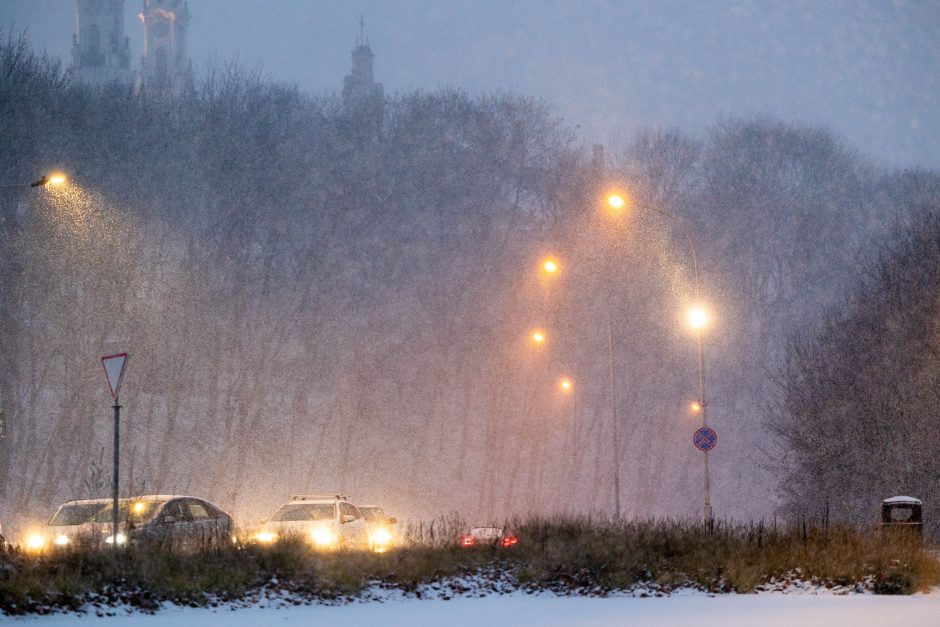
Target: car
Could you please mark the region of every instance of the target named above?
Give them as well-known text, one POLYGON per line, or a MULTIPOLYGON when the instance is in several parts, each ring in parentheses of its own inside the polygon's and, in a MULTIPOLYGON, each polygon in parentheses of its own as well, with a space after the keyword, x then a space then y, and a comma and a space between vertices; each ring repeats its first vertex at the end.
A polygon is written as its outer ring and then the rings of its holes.
POLYGON ((106 545, 133 545, 182 551, 192 551, 204 548, 215 547, 232 542, 234 525, 231 516, 215 505, 204 499, 190 496, 153 494, 121 499, 119 503, 119 530, 115 539, 112 532, 113 504, 109 503, 94 516, 95 528, 106 545))
POLYGON ((295 536, 303 538, 314 548, 325 550, 341 548, 365 550, 369 548, 369 525, 359 510, 349 501, 348 496, 340 494, 293 495, 269 517, 261 521, 261 526, 249 539, 259 544, 273 544, 287 537, 295 536))
POLYGON ((63 547, 80 543, 92 543, 97 540, 94 519, 98 512, 107 506, 113 500, 106 498, 70 500, 59 506, 43 528, 27 534, 24 544, 27 550, 33 552, 41 551, 49 547, 63 547))
POLYGON ((477 527, 471 527, 469 533, 462 535, 459 541, 459 546, 466 548, 481 545, 492 545, 504 548, 508 548, 517 545, 519 541, 518 537, 514 534, 508 533, 502 527, 488 526, 481 526, 477 527))
POLYGON ((383 553, 392 548, 397 541, 397 538, 393 528, 397 523, 397 519, 387 515, 382 507, 371 505, 367 506, 359 506, 358 508, 369 525, 369 549, 376 553, 383 553))

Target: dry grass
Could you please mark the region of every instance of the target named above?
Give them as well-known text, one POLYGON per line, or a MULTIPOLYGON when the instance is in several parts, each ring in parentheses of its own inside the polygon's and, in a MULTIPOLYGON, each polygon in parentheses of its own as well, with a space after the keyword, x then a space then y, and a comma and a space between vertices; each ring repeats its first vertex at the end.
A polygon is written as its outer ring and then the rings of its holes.
POLYGON ((524 564, 524 578, 551 587, 568 585, 603 590, 625 589, 651 581, 666 587, 691 584, 715 591, 750 592, 772 581, 794 579, 841 586, 863 585, 879 592, 909 593, 940 584, 940 565, 915 537, 841 527, 772 529, 760 524, 727 525, 719 523, 709 526, 681 521, 601 522, 586 520, 523 521, 518 527, 520 537, 524 537, 519 557, 524 564))
POLYGON ((192 605, 251 600, 273 590, 307 600, 341 600, 359 595, 367 587, 378 584, 414 593, 423 584, 483 573, 503 577, 517 587, 581 594, 599 594, 651 585, 664 590, 690 585, 713 591, 752 592, 772 582, 798 579, 824 585, 856 586, 882 593, 909 593, 940 585, 940 562, 913 538, 845 528, 790 528, 777 530, 759 525, 704 525, 677 521, 614 522, 583 519, 527 520, 510 523, 521 542, 509 550, 491 546, 460 549, 455 540, 464 529, 459 519, 449 518, 405 530, 409 545, 381 555, 350 551, 317 553, 299 539, 289 539, 271 547, 224 547, 183 555, 165 552, 128 549, 116 556, 107 551, 64 551, 36 557, 13 550, 0 555, 0 610, 8 614, 35 613, 99 605, 104 607, 124 604, 151 611, 164 602, 192 605))

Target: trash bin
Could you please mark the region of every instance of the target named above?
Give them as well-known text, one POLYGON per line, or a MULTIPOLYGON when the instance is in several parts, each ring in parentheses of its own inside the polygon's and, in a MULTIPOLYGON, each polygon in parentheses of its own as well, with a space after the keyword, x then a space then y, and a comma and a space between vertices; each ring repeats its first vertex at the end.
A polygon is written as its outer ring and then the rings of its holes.
POLYGON ((895 531, 904 533, 906 532, 915 533, 918 537, 923 535, 922 500, 908 496, 896 496, 882 500, 881 525, 883 530, 891 532, 895 531))

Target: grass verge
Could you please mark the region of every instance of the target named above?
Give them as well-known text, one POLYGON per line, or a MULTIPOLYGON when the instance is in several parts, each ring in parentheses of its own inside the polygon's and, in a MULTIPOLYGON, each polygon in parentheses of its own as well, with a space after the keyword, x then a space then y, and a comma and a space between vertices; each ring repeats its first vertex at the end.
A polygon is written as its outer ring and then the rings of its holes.
POLYGON ((689 586, 715 592, 752 592, 797 582, 891 594, 907 594, 940 585, 940 561, 914 537, 846 528, 791 528, 777 530, 759 525, 698 524, 676 521, 615 522, 584 519, 533 520, 510 524, 520 543, 507 550, 495 546, 457 547, 454 524, 411 528, 404 535, 410 543, 383 555, 352 551, 316 552, 300 539, 287 539, 274 546, 224 547, 187 554, 127 549, 116 555, 109 551, 69 550, 35 556, 13 549, 0 554, 0 610, 9 615, 128 606, 153 612, 165 602, 198 607, 228 602, 250 603, 265 595, 276 595, 298 602, 347 600, 377 586, 420 595, 423 586, 449 581, 452 594, 472 591, 465 583, 473 580, 474 592, 504 589, 549 590, 564 594, 605 594, 645 587, 663 591, 689 586))

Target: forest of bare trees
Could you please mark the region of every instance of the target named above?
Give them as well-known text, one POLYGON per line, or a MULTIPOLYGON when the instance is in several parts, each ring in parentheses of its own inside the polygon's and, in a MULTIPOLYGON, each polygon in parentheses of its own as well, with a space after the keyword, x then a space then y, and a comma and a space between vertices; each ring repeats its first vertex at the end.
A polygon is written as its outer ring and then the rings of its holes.
POLYGON ((936 196, 918 208, 892 235, 890 243, 874 249, 855 285, 814 330, 795 335, 787 347, 785 367, 780 370, 778 395, 771 416, 773 428, 784 446, 782 485, 787 507, 793 515, 821 516, 824 511, 837 521, 870 524, 875 517, 872 502, 882 495, 913 495, 924 500, 928 529, 940 530, 940 445, 940 255, 940 204, 936 196))
MULTIPOLYGON (((929 172, 891 173, 871 164, 824 130, 767 119, 725 121, 697 137, 666 129, 644 133, 594 163, 547 104, 512 94, 469 95, 454 89, 393 95, 380 107, 348 109, 334 96, 310 96, 233 66, 215 69, 184 97, 72 87, 59 67, 14 36, 0 46, 0 183, 29 182, 51 167, 65 168, 73 181, 64 189, 0 191, 0 261, 2 265, 0 383, 7 435, 0 443, 0 515, 19 516, 47 509, 60 499, 106 494, 111 406, 98 357, 118 349, 131 355, 121 399, 125 412, 123 487, 129 492, 198 492, 243 517, 264 515, 289 493, 338 489, 404 516, 430 516, 454 509, 481 518, 529 512, 612 513, 612 466, 619 459, 625 516, 700 514, 701 455, 690 446, 697 419, 686 409, 698 390, 693 336, 682 326, 682 311, 692 298, 691 256, 676 224, 639 209, 645 204, 673 213, 694 238, 703 270, 703 293, 716 319, 705 340, 709 414, 722 439, 712 458, 717 516, 740 518, 769 515, 781 505, 856 490, 845 502, 847 517, 857 521, 885 495, 862 496, 860 484, 830 482, 811 491, 792 479, 816 467, 792 464, 779 500, 781 414, 770 429, 763 419, 776 394, 776 367, 794 368, 787 335, 818 326, 823 312, 849 306, 867 267, 859 262, 873 240, 908 241, 888 228, 937 195, 939 177, 929 172), (638 205, 619 219, 601 211, 603 192, 611 186, 629 187, 638 205), (545 282, 538 261, 549 252, 562 262, 558 281, 545 282), (532 326, 545 328, 549 341, 537 351, 525 341, 532 326), (561 394, 555 383, 562 374, 575 379, 575 394, 561 394), (611 393, 621 435, 616 451, 611 434, 611 393)), ((886 447, 883 472, 897 467, 886 447)), ((885 478, 881 492, 905 485, 885 478)))

